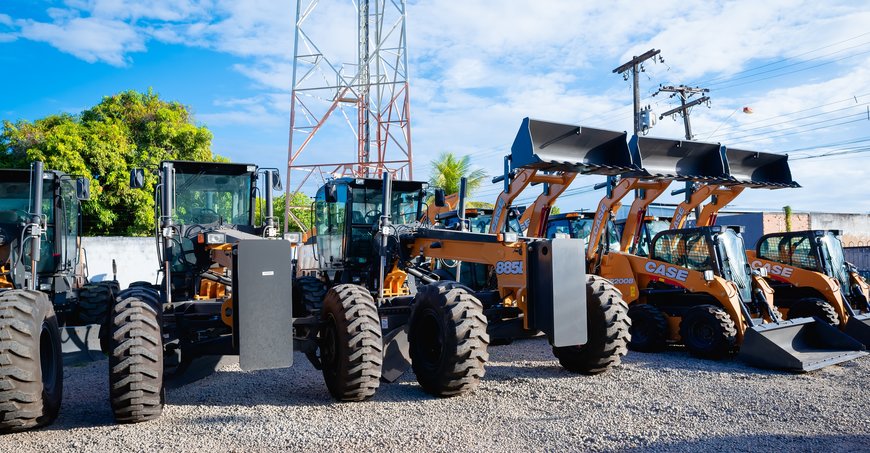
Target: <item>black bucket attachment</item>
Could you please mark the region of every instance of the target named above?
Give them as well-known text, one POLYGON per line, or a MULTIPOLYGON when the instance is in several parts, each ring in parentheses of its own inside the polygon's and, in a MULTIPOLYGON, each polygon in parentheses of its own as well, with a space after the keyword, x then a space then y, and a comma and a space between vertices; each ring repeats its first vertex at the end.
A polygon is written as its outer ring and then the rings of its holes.
POLYGON ((749 187, 774 189, 783 188, 797 188, 801 186, 792 179, 787 155, 727 148, 726 157, 732 181, 749 187))
POLYGON ((639 167, 633 162, 627 145, 625 132, 621 132, 548 122, 525 118, 518 132, 511 149, 511 168, 530 168, 546 171, 564 171, 585 174, 615 175, 631 171, 636 171, 639 167))
POLYGON ((629 145, 635 161, 640 163, 642 167, 641 172, 633 176, 704 182, 720 182, 728 180, 727 162, 724 155, 724 148, 719 144, 668 139, 642 137, 634 136, 629 145))
POLYGON ((862 343, 867 347, 870 348, 870 314, 864 314, 862 315, 852 315, 847 321, 843 331, 851 337, 862 343))
POLYGON ((777 369, 795 372, 807 372, 850 360, 867 354, 862 344, 834 327, 816 318, 796 318, 796 319, 754 326, 747 329, 740 350, 739 357, 751 365, 761 368, 777 369))

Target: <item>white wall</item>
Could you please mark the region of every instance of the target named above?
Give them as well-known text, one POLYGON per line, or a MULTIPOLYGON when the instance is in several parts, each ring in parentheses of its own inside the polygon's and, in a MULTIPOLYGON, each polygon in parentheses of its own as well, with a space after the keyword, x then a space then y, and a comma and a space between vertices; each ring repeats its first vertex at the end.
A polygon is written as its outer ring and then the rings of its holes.
POLYGON ((159 265, 154 237, 82 237, 82 244, 87 254, 89 279, 93 281, 112 280, 112 259, 117 262, 117 278, 122 288, 126 288, 133 281, 148 281, 156 284, 157 272, 159 265))

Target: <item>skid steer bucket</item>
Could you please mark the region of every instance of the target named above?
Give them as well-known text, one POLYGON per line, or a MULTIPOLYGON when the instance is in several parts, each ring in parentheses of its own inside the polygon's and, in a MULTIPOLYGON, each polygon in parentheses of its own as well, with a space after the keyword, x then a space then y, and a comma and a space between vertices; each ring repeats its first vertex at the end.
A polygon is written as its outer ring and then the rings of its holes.
POLYGON ((801 186, 793 180, 788 162, 788 156, 770 153, 752 151, 730 148, 726 148, 726 157, 730 172, 731 180, 749 187, 774 189, 781 188, 797 188, 801 186))
POLYGON ((751 327, 746 330, 739 357, 755 367, 785 370, 796 372, 807 372, 850 360, 867 354, 863 345, 834 327, 815 318, 797 318, 795 319, 751 327))
POLYGON ((850 316, 846 324, 843 331, 851 337, 862 343, 867 347, 870 347, 870 314, 856 315, 850 316))
POLYGON ((629 146, 635 161, 641 163, 642 169, 637 176, 648 178, 660 178, 706 182, 728 181, 727 161, 725 160, 723 147, 718 144, 668 139, 641 137, 633 136, 629 146))
POLYGON ((615 175, 635 170, 639 168, 632 160, 626 141, 626 133, 607 130, 555 123, 525 118, 518 132, 511 149, 511 168, 530 168, 546 171, 564 171, 588 174, 615 175))

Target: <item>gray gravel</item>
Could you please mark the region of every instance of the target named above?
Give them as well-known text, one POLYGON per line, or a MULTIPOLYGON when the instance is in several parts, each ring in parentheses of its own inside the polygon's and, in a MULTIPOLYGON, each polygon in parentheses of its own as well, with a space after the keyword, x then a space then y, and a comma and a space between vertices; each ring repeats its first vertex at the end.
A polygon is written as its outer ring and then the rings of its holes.
POLYGON ((58 421, 44 430, 2 436, 1 451, 186 451, 260 451, 264 450, 359 451, 626 451, 870 451, 870 389, 867 385, 870 356, 805 375, 760 371, 735 361, 713 362, 693 359, 678 349, 659 354, 630 353, 622 367, 600 376, 577 376, 560 369, 544 339, 532 339, 490 349, 491 361, 480 389, 469 396, 438 400, 422 393, 409 371, 398 384, 384 384, 372 400, 360 403, 331 402, 320 374, 298 353, 294 368, 248 373, 231 364, 199 381, 167 391, 167 405, 162 418, 149 423, 120 426, 113 423, 107 400, 107 360, 66 368, 63 406, 58 421))

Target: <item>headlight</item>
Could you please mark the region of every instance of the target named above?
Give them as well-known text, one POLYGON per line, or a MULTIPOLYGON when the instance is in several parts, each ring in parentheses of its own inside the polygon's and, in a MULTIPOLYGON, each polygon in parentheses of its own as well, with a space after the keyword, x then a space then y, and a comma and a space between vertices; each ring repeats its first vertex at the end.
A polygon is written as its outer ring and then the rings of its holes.
POLYGON ((298 244, 302 242, 302 234, 298 232, 288 232, 283 235, 284 240, 288 241, 292 244, 298 244))
POLYGON ((220 233, 211 232, 205 234, 205 240, 206 244, 212 245, 217 244, 223 244, 227 242, 226 238, 226 234, 220 233))

